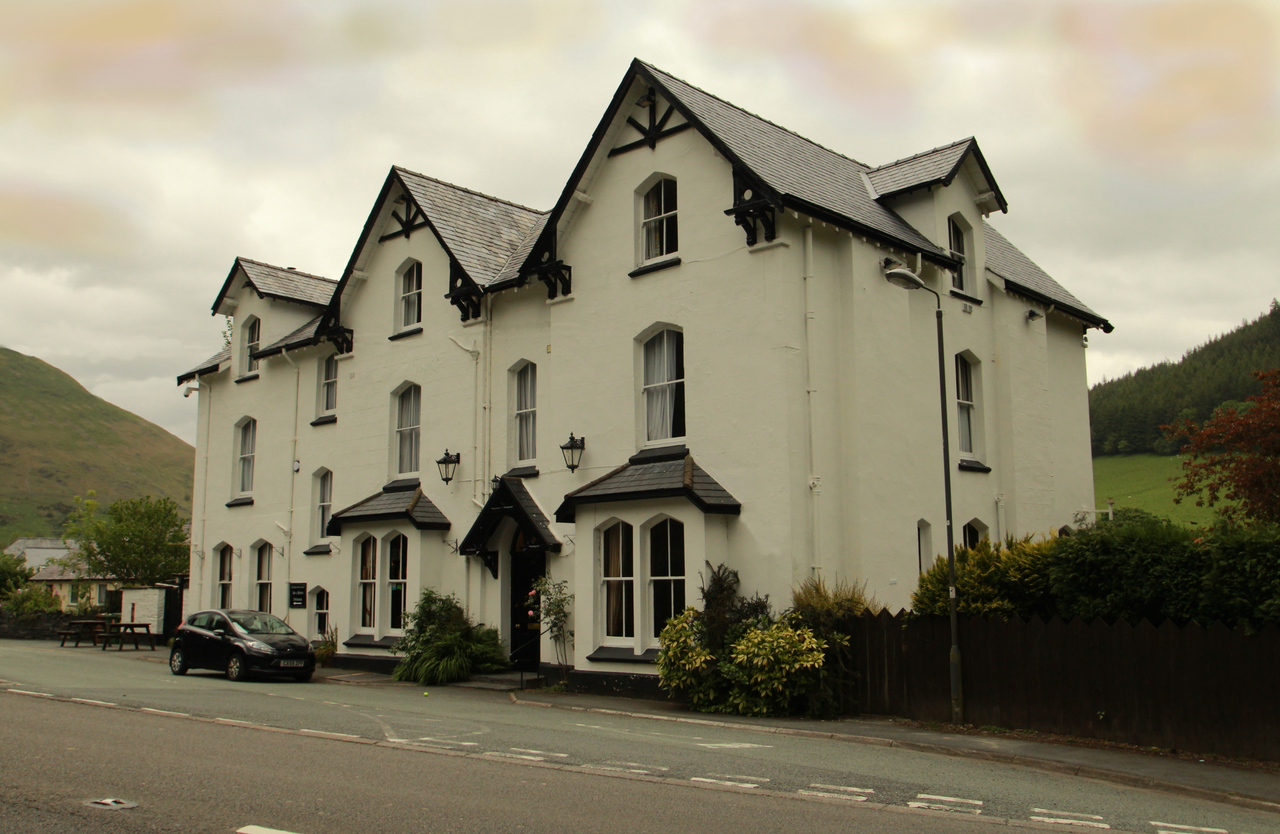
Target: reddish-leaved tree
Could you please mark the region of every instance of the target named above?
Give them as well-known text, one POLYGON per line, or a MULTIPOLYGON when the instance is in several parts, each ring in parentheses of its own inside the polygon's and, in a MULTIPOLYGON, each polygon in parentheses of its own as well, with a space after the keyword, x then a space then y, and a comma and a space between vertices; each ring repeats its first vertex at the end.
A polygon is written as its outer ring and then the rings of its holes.
POLYGON ((1232 520, 1250 520, 1280 523, 1280 368, 1253 374, 1263 385, 1262 394, 1248 398, 1251 407, 1241 410, 1223 408, 1201 425, 1186 419, 1162 428, 1169 439, 1189 438, 1182 451, 1189 458, 1183 462, 1183 479, 1174 483, 1176 502, 1195 494, 1197 507, 1222 503, 1221 514, 1232 520))

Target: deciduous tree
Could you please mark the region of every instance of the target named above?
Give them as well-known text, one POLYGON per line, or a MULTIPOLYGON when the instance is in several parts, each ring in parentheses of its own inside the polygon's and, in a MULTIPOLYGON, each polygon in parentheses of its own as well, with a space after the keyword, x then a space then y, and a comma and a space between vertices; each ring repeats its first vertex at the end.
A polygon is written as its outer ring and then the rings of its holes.
POLYGON ((166 497, 155 501, 150 497, 117 500, 110 505, 105 514, 99 514, 99 504, 90 490, 87 500, 75 497, 75 508, 68 519, 64 537, 79 541, 79 560, 87 576, 111 576, 126 584, 152 585, 186 572, 188 565, 188 543, 183 520, 175 503, 166 497))

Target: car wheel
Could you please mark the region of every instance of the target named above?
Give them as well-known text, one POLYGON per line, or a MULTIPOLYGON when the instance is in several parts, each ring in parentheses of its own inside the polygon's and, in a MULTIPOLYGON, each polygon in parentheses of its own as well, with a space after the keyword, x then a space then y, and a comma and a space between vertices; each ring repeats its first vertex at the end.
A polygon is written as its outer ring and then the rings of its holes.
POLYGON ((189 669, 185 653, 179 648, 175 647, 172 651, 169 661, 169 667, 173 675, 185 675, 189 669))
POLYGON ((299 683, 307 683, 312 679, 313 673, 307 672, 308 673, 295 675, 294 680, 299 683))
POLYGON ((236 681, 242 681, 247 678, 248 670, 247 664, 243 655, 236 651, 229 657, 226 670, 226 675, 229 680, 236 681))

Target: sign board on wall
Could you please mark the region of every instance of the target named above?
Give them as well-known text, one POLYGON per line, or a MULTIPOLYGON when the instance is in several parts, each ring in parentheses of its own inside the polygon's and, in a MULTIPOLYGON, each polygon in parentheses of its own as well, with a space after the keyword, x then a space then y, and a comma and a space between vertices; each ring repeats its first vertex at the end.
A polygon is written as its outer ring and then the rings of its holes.
POLYGON ((303 609, 307 608, 307 583, 289 583, 289 608, 294 609, 303 609))

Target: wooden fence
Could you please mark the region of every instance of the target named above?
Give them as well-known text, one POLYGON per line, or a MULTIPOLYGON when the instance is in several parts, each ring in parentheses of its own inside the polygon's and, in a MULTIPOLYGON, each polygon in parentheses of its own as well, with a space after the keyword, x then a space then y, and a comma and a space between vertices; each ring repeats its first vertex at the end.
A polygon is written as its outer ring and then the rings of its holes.
MULTIPOLYGON (((1181 628, 1168 621, 1158 628, 1144 619, 1139 624, 1050 620, 990 619, 963 616, 959 621, 965 723, 1031 730, 1262 760, 1280 760, 1280 627, 1269 625, 1253 635, 1215 623, 1206 628, 1193 622, 1181 628)), ((950 722, 949 668, 950 630, 946 618, 923 618, 912 621, 885 612, 862 616, 851 640, 856 674, 852 700, 859 712, 950 722)))

